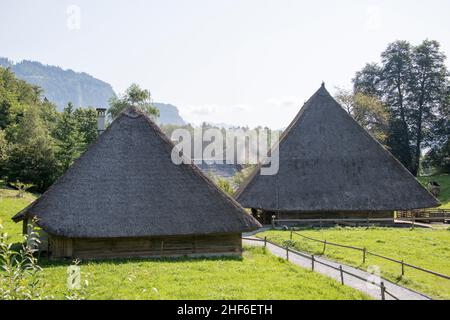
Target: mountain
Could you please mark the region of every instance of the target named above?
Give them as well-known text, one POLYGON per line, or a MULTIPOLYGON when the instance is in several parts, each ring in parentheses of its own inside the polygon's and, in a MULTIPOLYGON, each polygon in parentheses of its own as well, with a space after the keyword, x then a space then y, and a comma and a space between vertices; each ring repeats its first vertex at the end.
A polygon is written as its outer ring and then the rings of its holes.
MULTIPOLYGON (((76 72, 72 70, 65 70, 57 66, 45 65, 38 62, 25 60, 15 63, 8 59, 0 57, 0 66, 11 69, 18 78, 32 84, 37 85, 43 89, 45 97, 57 105, 58 108, 61 112, 68 102, 72 102, 75 107, 97 107, 108 108, 108 100, 116 95, 110 84, 83 72, 76 72)), ((160 103, 153 103, 160 111, 159 123, 164 124, 184 125, 186 123, 179 114, 177 107, 170 104, 160 103)))
POLYGON ((186 123, 183 118, 179 115, 179 111, 177 107, 173 105, 155 102, 153 104, 160 112, 160 116, 158 120, 158 121, 161 125, 162 124, 185 125, 186 123))
POLYGON ((18 63, 14 63, 5 58, 0 58, 0 66, 11 68, 18 78, 40 87, 44 90, 44 96, 57 105, 60 111, 66 106, 68 102, 72 102, 76 107, 108 107, 108 100, 115 95, 115 94, 110 84, 95 78, 86 73, 79 73, 72 70, 64 70, 59 67, 47 65, 32 61, 24 60, 18 63))

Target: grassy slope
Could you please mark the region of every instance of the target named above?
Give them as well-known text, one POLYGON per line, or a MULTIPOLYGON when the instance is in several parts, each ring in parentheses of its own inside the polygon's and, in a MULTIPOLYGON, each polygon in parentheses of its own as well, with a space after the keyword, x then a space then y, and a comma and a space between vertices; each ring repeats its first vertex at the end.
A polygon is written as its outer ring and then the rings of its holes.
MULTIPOLYGON (((369 251, 391 257, 441 273, 450 275, 450 230, 413 229, 381 228, 371 228, 367 230, 363 228, 330 228, 318 230, 304 230, 299 232, 307 236, 326 241, 362 247, 366 247, 369 251)), ((368 255, 366 264, 362 265, 362 253, 359 251, 331 246, 327 246, 325 255, 332 259, 364 269, 371 265, 376 265, 381 268, 382 276, 402 285, 430 295, 435 298, 450 299, 450 281, 406 267, 405 276, 401 278, 401 265, 368 255)), ((293 244, 297 249, 316 254, 321 254, 324 248, 322 244, 293 235, 293 244)), ((290 233, 286 231, 270 231, 257 235, 261 237, 266 236, 273 241, 280 243, 289 239, 290 233)))
POLYGON ((426 187, 427 183, 430 181, 437 181, 441 186, 441 192, 439 198, 441 205, 442 208, 450 209, 450 175, 446 174, 448 175, 440 175, 425 177, 420 177, 418 178, 421 183, 426 187))
POLYGON ((6 187, 2 180, 0 180, 0 223, 4 228, 4 232, 8 232, 9 240, 12 242, 19 242, 23 239, 22 234, 22 223, 14 223, 11 219, 12 216, 24 208, 37 198, 36 196, 30 193, 25 193, 24 198, 17 198, 17 191, 13 189, 6 187))
MULTIPOLYGON (((342 285, 331 279, 298 267, 264 252, 262 248, 246 248, 242 260, 233 258, 160 260, 128 260, 91 262, 81 263, 82 281, 87 279, 89 283, 87 294, 87 299, 368 299, 361 293, 351 288, 342 285)), ((49 265, 44 265, 46 293, 53 295, 55 299, 63 298, 65 293, 66 270, 68 263, 54 263, 49 265)))

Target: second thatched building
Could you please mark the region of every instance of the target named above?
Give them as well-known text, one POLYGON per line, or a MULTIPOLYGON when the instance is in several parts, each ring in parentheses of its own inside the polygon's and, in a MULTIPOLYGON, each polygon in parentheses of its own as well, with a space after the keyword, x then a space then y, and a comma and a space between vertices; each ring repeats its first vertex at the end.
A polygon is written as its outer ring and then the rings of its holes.
POLYGON ((279 219, 332 218, 393 217, 394 210, 405 210, 438 206, 438 202, 428 191, 424 189, 409 171, 366 131, 337 103, 323 86, 308 100, 283 134, 279 143, 279 172, 274 175, 260 175, 259 167, 237 192, 236 198, 244 207, 251 208, 263 224, 270 223, 272 215, 279 219))

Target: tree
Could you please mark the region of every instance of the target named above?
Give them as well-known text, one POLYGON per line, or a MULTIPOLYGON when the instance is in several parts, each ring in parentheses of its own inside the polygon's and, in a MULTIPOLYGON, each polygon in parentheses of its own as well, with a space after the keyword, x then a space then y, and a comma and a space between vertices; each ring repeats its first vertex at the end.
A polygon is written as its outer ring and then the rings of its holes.
POLYGON ((18 80, 10 69, 5 69, 0 66, 0 129, 4 129, 10 125, 18 122, 23 115, 26 107, 31 105, 38 106, 41 104, 40 97, 42 91, 39 87, 31 85, 22 80, 18 80))
POLYGON ((11 132, 11 138, 4 167, 4 174, 7 174, 7 182, 14 182, 18 180, 23 182, 34 184, 39 191, 43 191, 51 185, 57 177, 58 167, 54 152, 54 139, 50 136, 50 132, 44 125, 37 108, 28 107, 25 111, 20 121, 16 126, 9 128, 11 132))
POLYGON ((0 161, 4 160, 6 159, 7 151, 7 146, 6 135, 4 131, 0 129, 0 161))
POLYGON ((16 182, 11 182, 10 184, 18 190, 18 194, 17 197, 19 198, 23 198, 26 191, 34 186, 33 184, 29 183, 24 183, 17 180, 16 182))
POLYGON ((84 137, 85 143, 86 145, 90 145, 92 143, 97 139, 98 135, 97 118, 97 114, 95 109, 91 108, 85 109, 81 108, 77 108, 74 112, 74 117, 78 125, 79 130, 84 137))
POLYGON ((432 149, 428 152, 426 154, 423 161, 423 166, 432 172, 437 173, 441 173, 450 174, 450 139, 441 147, 432 149))
POLYGON ((423 165, 428 171, 440 173, 450 173, 450 86, 446 87, 448 92, 445 101, 441 104, 440 113, 440 118, 436 120, 432 128, 432 132, 431 136, 434 138, 430 144, 430 150, 426 153, 423 161, 423 165))
POLYGON ((438 111, 446 93, 446 89, 448 72, 445 65, 445 55, 440 50, 440 44, 436 41, 425 40, 418 46, 414 48, 412 54, 413 66, 409 85, 411 93, 408 100, 411 108, 410 113, 412 133, 412 138, 414 143, 413 158, 413 173, 418 174, 422 146, 427 144, 432 138, 429 134, 432 130, 439 116, 438 111))
POLYGON ((354 94, 348 91, 339 88, 335 97, 352 117, 375 138, 381 143, 385 145, 388 130, 390 117, 388 109, 377 97, 368 95, 361 92, 354 94))
POLYGON ((381 68, 375 63, 369 63, 360 71, 356 73, 354 80, 353 78, 354 92, 360 92, 367 95, 372 96, 381 97, 381 90, 379 86, 381 81, 381 68))
POLYGON ((438 135, 442 134, 442 130, 437 130, 435 126, 440 126, 439 121, 443 116, 443 107, 447 94, 445 89, 448 85, 448 72, 445 66, 445 56, 440 50, 439 42, 426 40, 417 46, 411 46, 407 41, 398 41, 391 43, 381 55, 381 65, 375 64, 368 64, 361 71, 357 72, 353 81, 355 93, 369 93, 379 98, 384 104, 388 106, 391 120, 389 127, 386 143, 393 153, 414 175, 418 174, 422 148, 429 146, 438 139, 438 135))
POLYGON ((4 166, 7 159, 7 151, 8 143, 6 139, 6 135, 4 131, 0 129, 0 177, 5 173, 1 172, 4 170, 4 166))
POLYGON ((54 137, 56 138, 56 144, 57 148, 56 153, 56 157, 58 161, 61 173, 65 172, 81 154, 84 150, 85 146, 85 138, 84 134, 80 129, 79 124, 74 113, 73 106, 70 102, 64 109, 54 133, 54 137))
POLYGON ((159 110, 152 105, 150 91, 141 88, 136 84, 132 84, 121 97, 115 97, 111 98, 109 103, 110 107, 108 111, 109 115, 114 119, 116 117, 124 110, 130 107, 135 107, 143 111, 151 116, 158 117, 159 115, 159 110))

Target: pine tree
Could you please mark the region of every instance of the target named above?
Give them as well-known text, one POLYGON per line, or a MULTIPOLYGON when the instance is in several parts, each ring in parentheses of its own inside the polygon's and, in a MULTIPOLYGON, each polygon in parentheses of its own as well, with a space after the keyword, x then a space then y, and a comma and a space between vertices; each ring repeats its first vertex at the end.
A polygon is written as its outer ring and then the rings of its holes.
POLYGON ((81 131, 75 115, 73 106, 70 102, 65 108, 59 120, 54 132, 54 136, 56 140, 56 147, 57 145, 56 155, 61 173, 65 172, 81 154, 84 150, 85 146, 85 135, 81 131))

